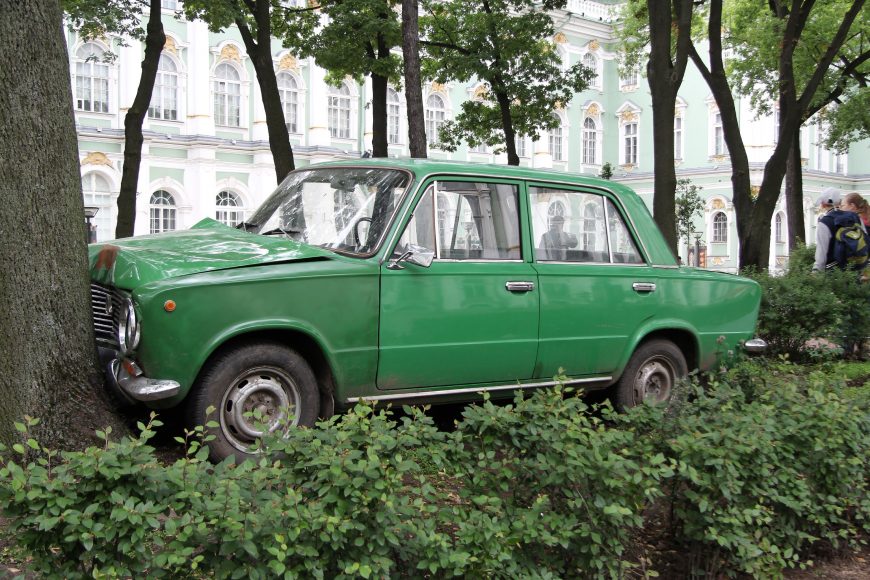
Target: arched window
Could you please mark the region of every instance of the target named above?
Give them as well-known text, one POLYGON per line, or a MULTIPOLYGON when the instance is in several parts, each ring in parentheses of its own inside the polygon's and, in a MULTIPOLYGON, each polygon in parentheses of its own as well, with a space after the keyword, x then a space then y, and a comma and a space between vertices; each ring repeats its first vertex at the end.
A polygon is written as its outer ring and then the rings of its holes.
POLYGON ((158 190, 152 194, 150 201, 150 232, 152 234, 175 230, 176 226, 176 207, 174 198, 169 192, 162 190, 158 190))
POLYGON ((560 201, 556 200, 549 204, 547 211, 547 218, 548 222, 547 226, 549 229, 552 218, 557 216, 562 218, 566 218, 566 211, 564 203, 560 201))
POLYGON ((598 165, 597 155, 598 143, 598 133, 595 121, 591 118, 587 117, 584 121, 583 136, 583 163, 587 165, 598 165))
POLYGON ((446 113, 444 101, 439 95, 432 94, 427 98, 426 113, 426 133, 428 142, 434 146, 438 143, 440 129, 444 125, 446 118, 446 113))
POLYGON ((299 133, 298 118, 298 110, 299 98, 298 85, 294 76, 290 72, 283 71, 278 74, 276 78, 286 126, 289 133, 299 133))
POLYGON ((106 178, 96 172, 91 172, 84 175, 81 180, 84 206, 97 208, 97 213, 91 220, 91 224, 96 227, 96 241, 101 242, 115 238, 112 231, 113 221, 113 200, 109 183, 106 178))
POLYGON ((159 60, 158 69, 152 93, 152 97, 148 112, 150 118, 166 120, 178 120, 178 73, 176 64, 169 56, 162 54, 159 60))
POLYGON ((216 220, 228 226, 235 226, 244 220, 244 213, 241 201, 238 195, 230 191, 222 191, 216 195, 216 220))
POLYGON ((554 119, 557 121, 558 125, 549 131, 549 150, 554 161, 560 161, 564 160, 563 153, 563 132, 561 123, 562 123, 561 117, 554 115, 554 119))
POLYGON ((728 220, 724 212, 719 211, 713 215, 712 226, 713 231, 712 234, 712 243, 723 243, 727 242, 728 220))
POLYGON ((214 111, 216 124, 226 126, 239 127, 241 120, 241 84, 240 75, 234 67, 227 63, 223 63, 218 65, 215 71, 214 92, 214 111))
POLYGON ((329 87, 328 105, 329 125, 330 134, 333 138, 346 139, 351 139, 351 107, 350 90, 344 82, 339 88, 329 87))
POLYGON ((784 223, 783 216, 782 212, 778 212, 775 217, 775 243, 784 243, 785 239, 784 232, 784 223))
POLYGON ((94 43, 85 43, 76 51, 75 60, 75 86, 76 110, 107 113, 109 109, 109 67, 103 60, 104 50, 94 43))
POLYGON ((598 72, 598 59, 593 53, 586 53, 583 57, 582 61, 584 66, 592 71, 593 75, 589 82, 589 86, 593 88, 600 88, 601 84, 598 72))
POLYGON ((387 111, 388 141, 389 144, 396 144, 401 142, 400 135, 400 122, 401 118, 400 113, 400 99, 398 93, 391 88, 387 88, 387 111))

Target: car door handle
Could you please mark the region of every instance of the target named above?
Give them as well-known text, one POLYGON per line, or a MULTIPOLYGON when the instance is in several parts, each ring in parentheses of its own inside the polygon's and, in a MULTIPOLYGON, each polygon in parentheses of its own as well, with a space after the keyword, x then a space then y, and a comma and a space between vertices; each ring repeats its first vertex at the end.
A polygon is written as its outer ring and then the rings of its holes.
POLYGON ((529 292, 534 290, 535 286, 534 282, 526 281, 510 281, 505 284, 506 291, 515 292, 529 292))
POLYGON ((636 282, 632 284, 632 288, 635 292, 642 293, 648 293, 656 291, 656 284, 647 282, 636 282))

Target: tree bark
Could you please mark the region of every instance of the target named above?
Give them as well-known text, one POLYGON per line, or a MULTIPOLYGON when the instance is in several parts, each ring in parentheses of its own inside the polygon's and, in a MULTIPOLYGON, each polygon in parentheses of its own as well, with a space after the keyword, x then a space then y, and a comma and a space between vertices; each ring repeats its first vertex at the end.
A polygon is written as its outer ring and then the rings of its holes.
MULTIPOLYGON (((388 157, 387 120, 387 95, 388 81, 387 77, 372 72, 372 98, 373 130, 372 156, 376 158, 384 158, 388 157)), ((389 58, 390 54, 382 35, 380 32, 377 36, 377 59, 383 59, 389 58)))
POLYGON ((118 215, 115 234, 116 239, 133 236, 136 213, 136 200, 141 162, 143 140, 142 125, 151 100, 161 53, 165 43, 165 35, 161 17, 161 0, 151 0, 149 17, 146 32, 144 59, 141 64, 142 70, 138 87, 133 103, 125 116, 125 137, 124 160, 119 197, 117 201, 118 215))
POLYGON ((654 169, 654 189, 653 210, 654 218, 669 247, 677 255, 678 237, 676 229, 675 200, 677 180, 674 164, 674 112, 677 94, 682 82, 688 60, 692 4, 691 0, 676 0, 665 2, 658 0, 647 0, 650 28, 651 50, 647 65, 653 113, 654 169), (674 12, 677 16, 677 51, 672 61, 671 36, 674 12))
POLYGON ((510 111, 510 101, 506 92, 502 91, 496 91, 496 97, 500 110, 508 161, 508 165, 517 166, 521 163, 516 148, 515 132, 512 123, 512 117, 510 111))
POLYGON ((245 20, 236 18, 236 23, 255 70, 265 112, 269 142, 274 164, 278 184, 295 168, 295 162, 280 98, 271 50, 271 18, 269 0, 256 0, 253 10, 257 28, 257 36, 255 40, 245 20))
POLYGON ((16 436, 12 425, 26 414, 43 420, 36 432, 42 443, 56 448, 79 447, 92 441, 94 429, 109 426, 123 433, 124 425, 110 409, 98 367, 90 304, 83 203, 71 93, 68 56, 62 25, 62 14, 57 0, 40 2, 6 2, 0 13, 0 54, 11 55, 0 68, 0 238, 0 401, 0 439, 9 444, 16 436))
POLYGON ((422 87, 420 67, 419 46, 418 5, 417 0, 402 0, 402 42, 405 91, 408 125, 408 133, 410 154, 412 158, 427 158, 425 126, 425 116, 422 95, 422 87))
POLYGON ((788 247, 789 253, 796 250, 798 246, 805 243, 805 224, 803 206, 802 173, 800 142, 800 136, 799 132, 793 136, 793 142, 787 162, 786 175, 786 188, 785 186, 788 232, 788 247))

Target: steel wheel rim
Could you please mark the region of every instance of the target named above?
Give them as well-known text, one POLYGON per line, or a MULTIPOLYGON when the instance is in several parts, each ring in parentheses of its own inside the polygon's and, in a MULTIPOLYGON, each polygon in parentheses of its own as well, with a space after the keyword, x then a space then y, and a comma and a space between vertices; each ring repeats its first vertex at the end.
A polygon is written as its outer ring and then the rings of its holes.
POLYGON ((673 363, 664 356, 655 356, 646 360, 639 368, 635 377, 634 386, 634 394, 635 402, 639 404, 645 401, 650 400, 657 403, 667 401, 670 396, 675 379, 676 373, 673 363))
POLYGON ((284 371, 275 367, 265 366, 247 370, 234 380, 224 394, 220 408, 220 425, 223 435, 232 446, 243 452, 250 452, 250 447, 261 437, 278 429, 298 425, 299 420, 300 394, 295 381, 284 371), (262 420, 250 414, 257 411, 263 415, 262 420))

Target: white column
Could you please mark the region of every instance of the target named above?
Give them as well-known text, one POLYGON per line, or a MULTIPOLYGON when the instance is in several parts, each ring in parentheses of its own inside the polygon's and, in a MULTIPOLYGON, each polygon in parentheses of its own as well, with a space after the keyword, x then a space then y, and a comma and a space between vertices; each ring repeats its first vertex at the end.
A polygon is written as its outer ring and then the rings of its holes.
POLYGON ((364 86, 365 94, 364 96, 365 100, 364 105, 365 109, 363 141, 363 150, 373 150, 373 89, 371 76, 366 76, 364 86))
POLYGON ((134 39, 128 39, 128 46, 120 46, 119 51, 118 65, 115 69, 118 75, 118 107, 117 128, 124 128, 124 119, 135 98, 141 74, 141 63, 144 55, 141 43, 134 39))
POLYGON ((185 197, 183 201, 179 200, 179 220, 178 229, 188 228, 205 217, 214 217, 213 212, 217 192, 216 187, 216 173, 215 148, 203 145, 194 145, 188 151, 188 158, 185 170, 185 197))
POLYGON ((188 37, 190 46, 188 50, 188 61, 187 122, 185 132, 189 134, 214 135, 215 131, 215 125, 212 110, 213 106, 209 36, 207 24, 199 20, 188 23, 188 37))
POLYGON ((546 133, 544 131, 538 140, 533 142, 533 153, 532 166, 536 168, 553 168, 553 161, 552 156, 549 150, 549 140, 546 133))
POLYGON ((309 111, 310 125, 308 131, 308 146, 330 146, 331 140, 328 125, 328 97, 327 86, 325 82, 325 71, 314 63, 313 59, 309 59, 310 72, 310 85, 308 93, 309 99, 309 111))
POLYGON ((255 77, 251 81, 251 85, 253 89, 251 93, 254 100, 252 129, 251 136, 251 140, 263 140, 268 141, 268 130, 265 111, 260 86, 255 77))

